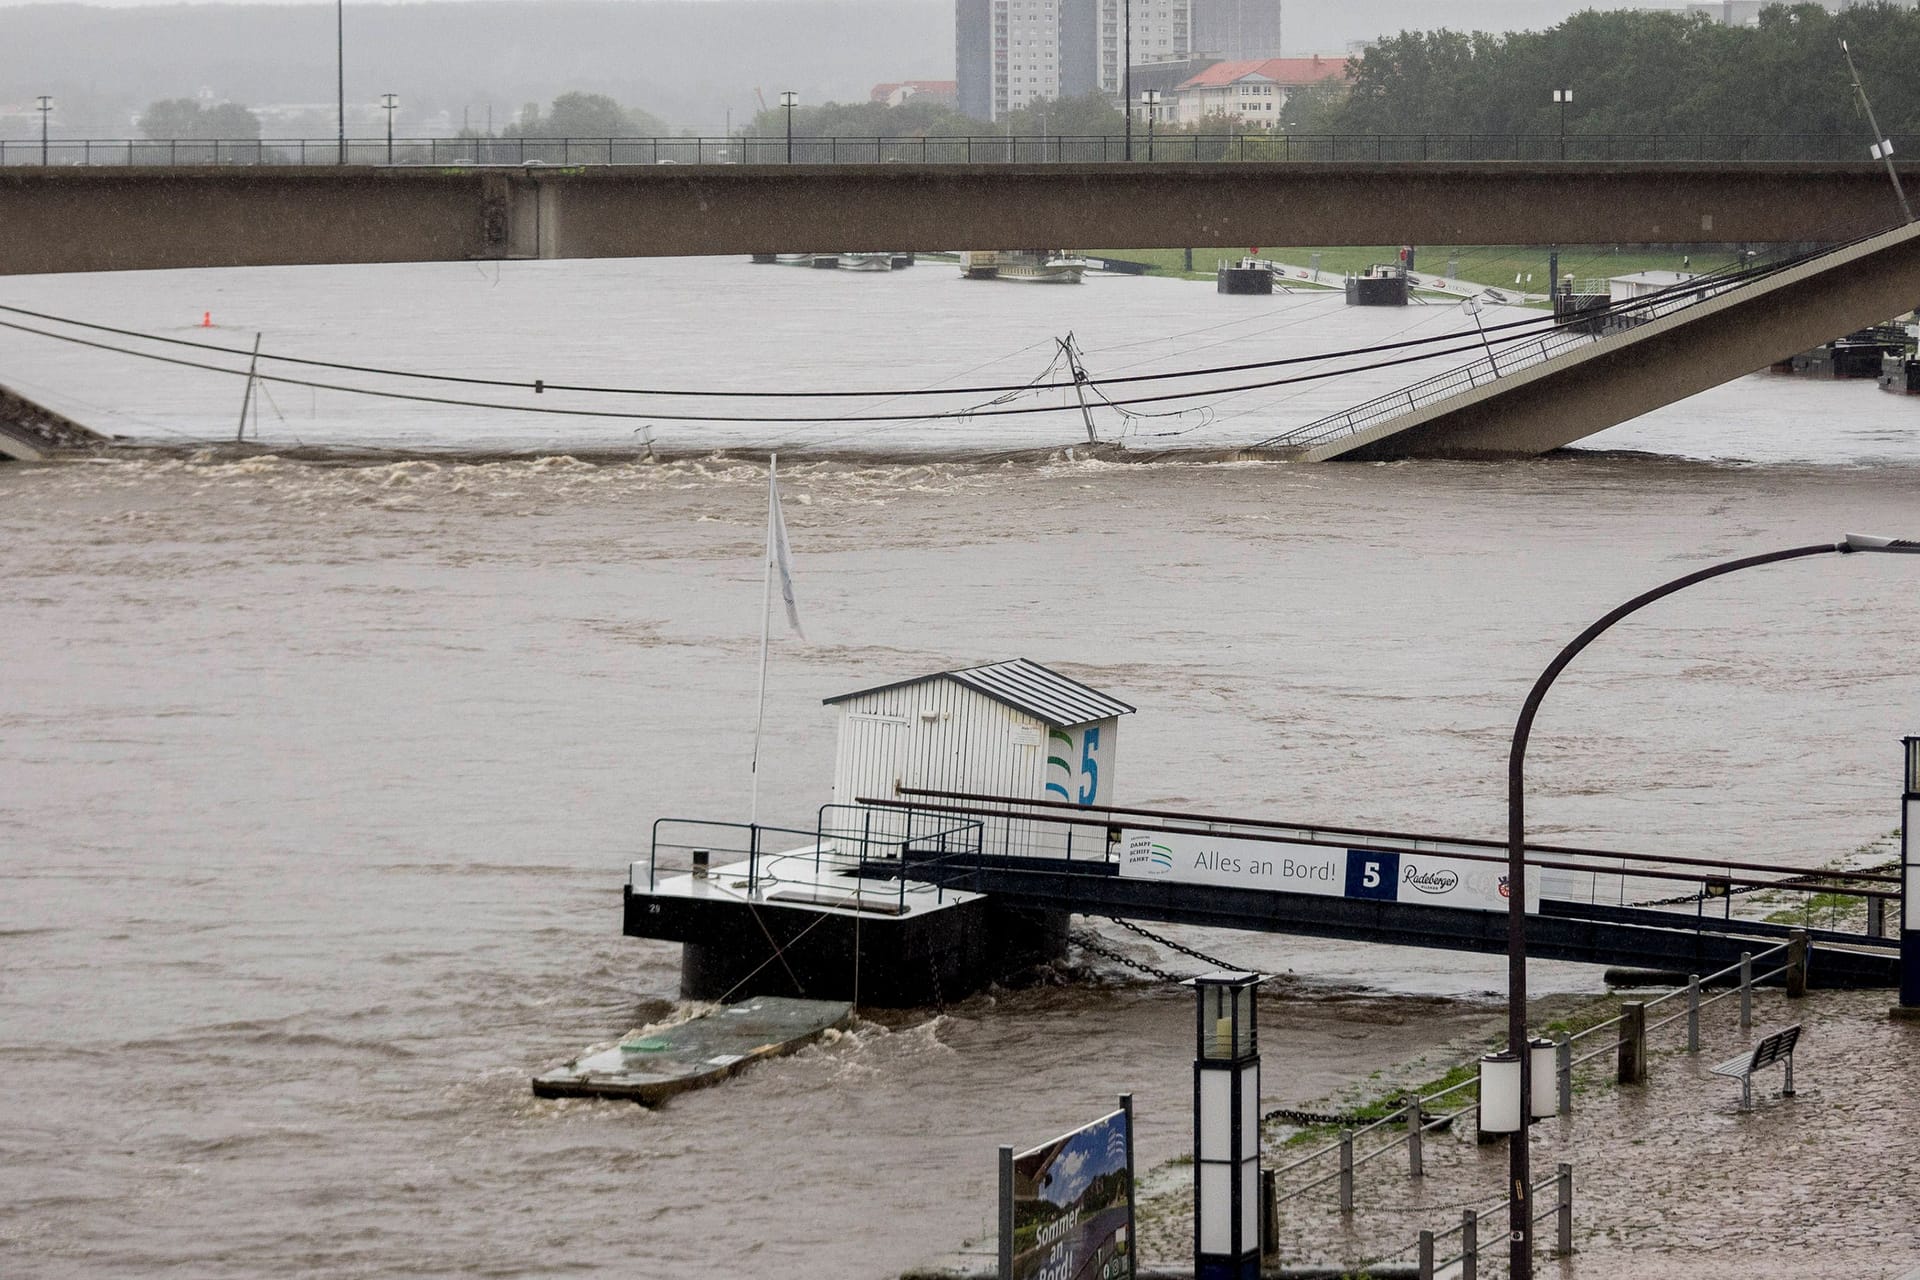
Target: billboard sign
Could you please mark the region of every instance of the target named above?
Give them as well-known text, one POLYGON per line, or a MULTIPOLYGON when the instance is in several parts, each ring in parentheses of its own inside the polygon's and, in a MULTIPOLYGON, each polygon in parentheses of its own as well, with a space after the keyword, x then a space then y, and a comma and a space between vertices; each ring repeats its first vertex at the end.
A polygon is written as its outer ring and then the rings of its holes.
POLYGON ((1016 1156, 1003 1147, 1001 1275, 1007 1280, 1131 1280, 1134 1274, 1132 1153, 1130 1107, 1124 1099, 1122 1108, 1087 1126, 1016 1156))
MULTIPOLYGON (((1127 829, 1123 833, 1119 871, 1122 876, 1328 896, 1504 912, 1509 909, 1506 861, 1467 859, 1415 851, 1345 848, 1288 841, 1127 829)), ((1527 872, 1525 910, 1538 910, 1539 872, 1527 872)))

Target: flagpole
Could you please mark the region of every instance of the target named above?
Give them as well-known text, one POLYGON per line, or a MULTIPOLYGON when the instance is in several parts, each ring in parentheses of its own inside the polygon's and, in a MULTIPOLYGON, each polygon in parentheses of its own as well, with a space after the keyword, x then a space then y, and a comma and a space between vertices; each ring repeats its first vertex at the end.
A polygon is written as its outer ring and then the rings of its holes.
POLYGON ((762 622, 756 719, 752 757, 750 767, 750 825, 757 825, 757 800, 758 780, 757 767, 763 729, 770 628, 771 587, 775 553, 774 540, 777 473, 777 453, 770 456, 767 523, 763 589, 762 622))

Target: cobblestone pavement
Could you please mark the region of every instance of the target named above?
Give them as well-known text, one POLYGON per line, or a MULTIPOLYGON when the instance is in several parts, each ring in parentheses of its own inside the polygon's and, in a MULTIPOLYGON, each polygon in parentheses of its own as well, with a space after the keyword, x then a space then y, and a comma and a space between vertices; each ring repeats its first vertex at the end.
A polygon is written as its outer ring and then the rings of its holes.
MULTIPOLYGON (((1555 1234, 1550 1215, 1535 1228, 1541 1277, 1631 1277, 1641 1280, 1710 1276, 1895 1280, 1920 1267, 1920 1209, 1912 1190, 1920 1171, 1920 1023, 1889 1021, 1890 992, 1816 992, 1799 1002, 1767 989, 1756 994, 1751 1032, 1739 1029, 1737 996, 1703 1010, 1700 1054, 1687 1055, 1685 1017, 1649 1034, 1650 1080, 1643 1086, 1619 1087, 1610 1053, 1576 1070, 1573 1113, 1535 1126, 1533 1168, 1537 1180, 1567 1161, 1575 1170, 1574 1255, 1548 1261, 1555 1234), (1753 1113, 1738 1113, 1739 1083, 1708 1072, 1777 1026, 1804 1023, 1796 1057, 1796 1097, 1781 1097, 1782 1071, 1772 1067, 1755 1076, 1753 1113)), ((1483 1207, 1481 1276, 1506 1275, 1504 1194, 1508 1157, 1505 1145, 1477 1146, 1470 1111, 1448 1132, 1427 1135, 1424 1178, 1410 1178, 1404 1145, 1359 1167, 1355 1213, 1346 1222, 1338 1212, 1337 1180, 1282 1205, 1280 1261, 1291 1263, 1413 1262, 1417 1232, 1458 1227, 1463 1207, 1483 1207)), ((1171 1167, 1143 1181, 1141 1244, 1146 1261, 1176 1264, 1190 1259, 1191 1169, 1171 1167)), ((1337 1157, 1327 1157, 1282 1177, 1281 1193, 1338 1168, 1337 1157)), ((1304 1152, 1274 1147, 1265 1163, 1277 1168, 1304 1152)), ((1439 1058, 1396 1073, 1415 1080, 1439 1058)), ((1553 1192, 1544 1189, 1535 1211, 1550 1210, 1553 1192)), ((1360 1145, 1361 1155, 1386 1138, 1384 1130, 1360 1145)), ((1652 1018, 1683 1009, 1682 1001, 1669 1001, 1652 1018)), ((1437 1250, 1442 1258, 1458 1250, 1457 1237, 1437 1250)), ((1603 1030, 1584 1046, 1612 1038, 1603 1030)))

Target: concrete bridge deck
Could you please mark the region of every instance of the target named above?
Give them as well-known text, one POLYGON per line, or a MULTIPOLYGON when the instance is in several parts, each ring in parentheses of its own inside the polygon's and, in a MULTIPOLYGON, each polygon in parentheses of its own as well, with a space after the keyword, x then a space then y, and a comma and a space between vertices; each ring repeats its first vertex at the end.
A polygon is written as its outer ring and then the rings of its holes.
POLYGON ((1710 243, 1845 240, 1886 225, 1897 209, 1883 169, 1871 163, 1764 163, 1409 162, 1345 163, 880 164, 540 167, 8 167, 0 172, 0 274, 295 264, 711 255, 839 249, 862 244, 907 250, 1021 246, 1201 247, 1227 245, 1710 243))
POLYGON ((1461 370, 1468 376, 1428 380, 1453 392, 1425 402, 1415 388, 1372 402, 1382 411, 1330 418, 1318 434, 1277 436, 1269 445, 1304 444, 1303 461, 1374 460, 1415 457, 1485 458, 1545 453, 1761 368, 1781 358, 1910 310, 1920 298, 1920 222, 1882 232, 1744 283, 1702 282, 1712 295, 1592 342, 1582 342, 1515 371, 1490 371, 1500 352, 1461 370))

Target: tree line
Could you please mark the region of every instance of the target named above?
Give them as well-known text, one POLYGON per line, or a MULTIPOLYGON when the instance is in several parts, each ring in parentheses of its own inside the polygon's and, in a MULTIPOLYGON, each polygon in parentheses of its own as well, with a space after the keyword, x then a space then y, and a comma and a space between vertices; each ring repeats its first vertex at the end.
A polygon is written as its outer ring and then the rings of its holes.
POLYGON ((1546 31, 1496 34, 1447 30, 1406 31, 1370 46, 1342 89, 1300 109, 1315 130, 1346 133, 1555 133, 1561 126, 1553 90, 1572 90, 1565 123, 1569 134, 1859 134, 1863 147, 1872 140, 1856 103, 1840 40, 1848 41, 1882 129, 1890 133, 1920 132, 1920 12, 1890 4, 1859 5, 1837 14, 1816 3, 1773 6, 1761 12, 1757 27, 1729 27, 1698 13, 1622 10, 1583 12, 1546 31))

